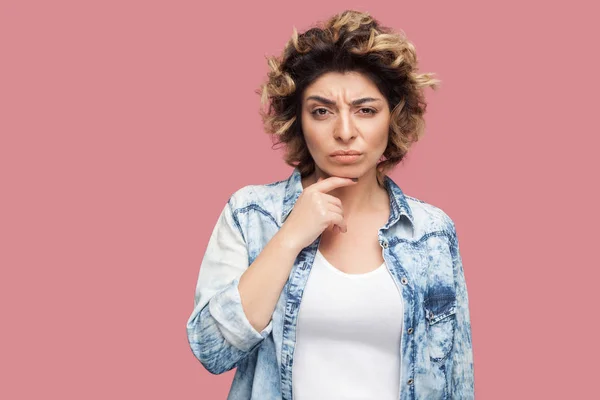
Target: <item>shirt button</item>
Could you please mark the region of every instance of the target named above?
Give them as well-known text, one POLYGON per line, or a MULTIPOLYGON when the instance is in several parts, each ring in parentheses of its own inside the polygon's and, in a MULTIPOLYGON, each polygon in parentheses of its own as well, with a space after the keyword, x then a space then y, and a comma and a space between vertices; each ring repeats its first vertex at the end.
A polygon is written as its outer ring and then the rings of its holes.
POLYGON ((408 334, 412 334, 413 332, 413 328, 411 327, 412 328, 408 328, 407 332, 408 334))
POLYGON ((402 277, 401 279, 401 283, 404 285, 405 285, 409 282, 408 281, 406 277, 402 277))
POLYGON ((412 378, 408 380, 407 383, 408 385, 412 385, 413 383, 413 379, 412 378))
POLYGON ((384 248, 388 248, 388 244, 385 240, 383 243, 382 241, 382 245, 384 248))

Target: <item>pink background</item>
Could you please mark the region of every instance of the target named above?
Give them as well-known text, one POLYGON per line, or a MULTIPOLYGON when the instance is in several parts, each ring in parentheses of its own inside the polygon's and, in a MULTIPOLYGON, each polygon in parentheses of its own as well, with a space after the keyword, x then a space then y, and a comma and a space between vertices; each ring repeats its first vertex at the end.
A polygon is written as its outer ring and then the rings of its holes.
POLYGON ((188 348, 185 325, 192 308, 198 268, 216 218, 231 193, 242 186, 287 178, 291 172, 262 130, 255 91, 267 74, 265 55, 279 54, 296 25, 299 31, 348 7, 370 12, 385 25, 404 30, 417 48, 422 72, 435 72, 443 84, 438 92, 428 90, 427 132, 404 163, 391 174, 406 193, 443 208, 456 222, 470 297, 477 399, 597 399, 598 327, 598 161, 598 31, 592 31, 597 13, 583 2, 569 1, 568 6, 529 1, 378 2, 370 4, 354 1, 252 2, 234 7, 230 2, 159 1, 3 1, 0 6, 0 65, 1 291, 2 322, 0 398, 125 399, 225 399, 235 371, 216 376, 205 371, 188 348))

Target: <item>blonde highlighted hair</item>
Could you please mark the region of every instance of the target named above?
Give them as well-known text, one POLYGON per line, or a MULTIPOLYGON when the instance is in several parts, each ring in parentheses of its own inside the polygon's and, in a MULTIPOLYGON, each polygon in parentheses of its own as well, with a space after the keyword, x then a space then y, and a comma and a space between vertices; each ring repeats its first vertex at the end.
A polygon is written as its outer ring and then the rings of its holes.
POLYGON ((383 176, 403 159, 412 144, 422 136, 425 126, 424 116, 427 106, 423 93, 425 86, 436 90, 440 82, 430 73, 418 73, 415 48, 402 31, 398 32, 383 26, 366 12, 346 10, 330 18, 326 22, 299 34, 295 28, 281 55, 266 58, 270 69, 267 80, 256 92, 262 97, 260 114, 263 121, 265 132, 272 135, 275 144, 284 144, 286 152, 284 159, 287 164, 298 168, 303 178, 315 171, 315 164, 306 145, 301 128, 302 97, 306 88, 320 76, 328 72, 360 72, 372 80, 388 101, 391 115, 387 148, 377 166, 377 177, 379 184, 383 184, 383 176))

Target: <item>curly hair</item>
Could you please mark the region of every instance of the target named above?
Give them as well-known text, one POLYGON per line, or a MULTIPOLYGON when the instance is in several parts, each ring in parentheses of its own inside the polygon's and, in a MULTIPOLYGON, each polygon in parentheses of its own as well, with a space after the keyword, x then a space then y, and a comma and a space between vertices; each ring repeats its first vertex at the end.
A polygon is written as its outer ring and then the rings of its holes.
POLYGON ((383 176, 404 158, 413 142, 417 141, 423 134, 425 127, 424 115, 427 105, 423 95, 423 88, 430 87, 436 90, 441 81, 433 78, 433 73, 417 74, 417 59, 414 45, 406 39, 404 32, 396 33, 390 28, 382 26, 366 12, 347 10, 333 16, 320 26, 314 27, 299 35, 294 26, 292 37, 286 44, 280 57, 266 57, 270 68, 267 81, 255 92, 261 96, 261 108, 260 113, 266 133, 271 134, 275 144, 283 144, 287 150, 284 159, 288 165, 299 168, 302 178, 315 170, 315 164, 309 152, 301 128, 302 97, 306 88, 321 75, 330 72, 359 72, 370 78, 387 100, 390 108, 390 123, 387 147, 377 165, 377 181, 383 186, 383 176))

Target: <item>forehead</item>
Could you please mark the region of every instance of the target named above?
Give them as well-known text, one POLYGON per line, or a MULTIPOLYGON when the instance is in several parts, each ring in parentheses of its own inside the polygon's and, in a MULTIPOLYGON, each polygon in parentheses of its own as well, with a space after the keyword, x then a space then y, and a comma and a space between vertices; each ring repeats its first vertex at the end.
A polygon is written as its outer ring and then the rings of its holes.
POLYGON ((318 94, 329 96, 340 96, 355 97, 365 95, 376 95, 381 94, 375 84, 365 75, 360 72, 352 71, 343 73, 339 72, 328 72, 322 75, 309 85, 306 89, 303 97, 305 98, 311 95, 318 94))

